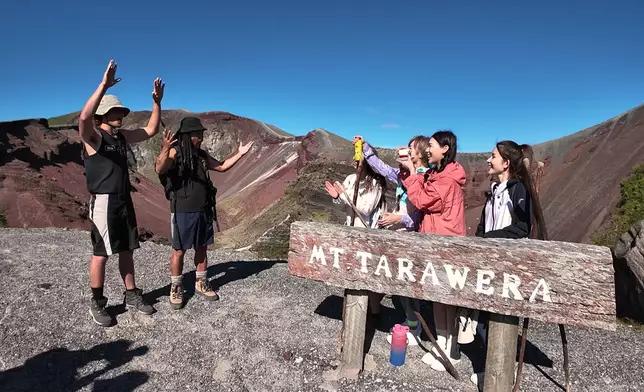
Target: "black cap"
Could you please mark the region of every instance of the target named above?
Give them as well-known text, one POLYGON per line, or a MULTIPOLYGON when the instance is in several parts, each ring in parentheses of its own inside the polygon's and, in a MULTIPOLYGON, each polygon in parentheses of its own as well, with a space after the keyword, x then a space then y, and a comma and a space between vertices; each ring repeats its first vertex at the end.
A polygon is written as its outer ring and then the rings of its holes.
POLYGON ((194 132, 205 131, 206 129, 202 124, 199 118, 195 117, 186 117, 181 120, 179 131, 178 129, 177 134, 194 132))

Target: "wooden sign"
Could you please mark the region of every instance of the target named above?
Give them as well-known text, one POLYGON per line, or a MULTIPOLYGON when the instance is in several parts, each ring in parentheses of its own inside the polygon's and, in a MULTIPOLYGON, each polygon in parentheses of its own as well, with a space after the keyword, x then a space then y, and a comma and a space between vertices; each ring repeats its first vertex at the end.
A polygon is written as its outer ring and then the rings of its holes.
POLYGON ((526 317, 544 322, 584 326, 612 330, 616 330, 616 316, 614 274, 611 252, 609 248, 585 244, 525 239, 486 239, 474 237, 447 236, 350 227, 334 224, 307 222, 294 222, 291 226, 290 249, 288 260, 289 272, 295 276, 320 281, 339 287, 422 299, 510 316, 526 317))

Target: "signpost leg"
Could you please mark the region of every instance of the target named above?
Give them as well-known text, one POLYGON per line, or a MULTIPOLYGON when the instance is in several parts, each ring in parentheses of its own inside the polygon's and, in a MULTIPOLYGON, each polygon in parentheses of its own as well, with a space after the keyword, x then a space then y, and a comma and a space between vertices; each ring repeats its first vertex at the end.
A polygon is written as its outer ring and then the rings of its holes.
POLYGON ((344 376, 355 377, 362 371, 363 367, 366 323, 368 308, 368 296, 366 291, 358 290, 346 290, 346 302, 344 322, 344 329, 342 339, 342 372, 344 376))
POLYGON ((562 342, 564 359, 565 382, 566 384, 566 392, 570 392, 571 390, 570 380, 569 365, 569 361, 567 341, 566 337, 565 328, 563 324, 559 324, 560 333, 562 342))
POLYGON ((492 313, 490 313, 488 332, 488 338, 484 386, 484 392, 507 392, 511 391, 514 384, 514 373, 516 354, 519 318, 514 316, 509 316, 492 313))
POLYGON ((523 325, 522 336, 520 350, 519 360, 517 370, 516 378, 513 390, 513 392, 517 392, 518 390, 521 378, 524 360, 525 351, 527 339, 527 335, 529 323, 529 318, 524 318, 523 325))

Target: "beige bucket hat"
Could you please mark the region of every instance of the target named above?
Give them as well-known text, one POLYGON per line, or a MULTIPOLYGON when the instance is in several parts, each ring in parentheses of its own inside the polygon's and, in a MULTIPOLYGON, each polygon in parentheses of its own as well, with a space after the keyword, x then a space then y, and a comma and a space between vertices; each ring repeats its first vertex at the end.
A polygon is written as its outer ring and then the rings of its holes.
POLYGON ((113 95, 104 95, 100 102, 98 107, 96 111, 96 115, 102 115, 106 114, 110 110, 116 108, 120 108, 126 111, 125 115, 127 116, 130 112, 130 109, 122 105, 120 101, 117 96, 113 95))

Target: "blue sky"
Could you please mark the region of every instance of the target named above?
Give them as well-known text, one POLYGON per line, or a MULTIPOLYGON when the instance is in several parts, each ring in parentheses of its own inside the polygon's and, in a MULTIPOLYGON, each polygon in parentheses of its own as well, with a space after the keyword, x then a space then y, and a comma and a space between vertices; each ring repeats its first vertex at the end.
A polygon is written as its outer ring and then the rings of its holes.
POLYGON ((490 151, 496 140, 509 139, 532 144, 567 135, 598 123, 644 103, 644 2, 640 1, 474 1, 400 1, 334 1, 314 2, 238 0, 234 2, 194 1, 116 1, 102 2, 5 0, 2 7, 4 19, 0 27, 0 75, 0 120, 54 116, 79 110, 100 81, 110 57, 116 59, 121 82, 110 91, 135 110, 150 109, 153 78, 162 77, 167 82, 163 108, 180 108, 194 111, 223 110, 261 120, 298 135, 320 127, 349 138, 358 133, 377 146, 403 145, 414 135, 449 127, 458 135, 460 151, 490 151))

